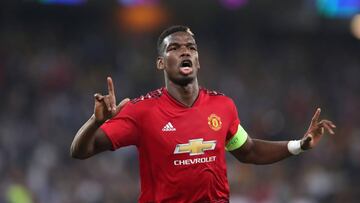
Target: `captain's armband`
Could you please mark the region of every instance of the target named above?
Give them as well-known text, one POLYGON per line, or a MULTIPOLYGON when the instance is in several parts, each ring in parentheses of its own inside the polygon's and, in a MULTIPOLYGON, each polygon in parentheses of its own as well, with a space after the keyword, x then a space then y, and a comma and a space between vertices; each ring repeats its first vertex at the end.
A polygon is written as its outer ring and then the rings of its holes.
POLYGON ((225 149, 228 151, 232 151, 241 147, 246 141, 248 136, 247 132, 243 129, 241 125, 239 123, 238 128, 238 129, 235 135, 230 139, 226 145, 225 149))

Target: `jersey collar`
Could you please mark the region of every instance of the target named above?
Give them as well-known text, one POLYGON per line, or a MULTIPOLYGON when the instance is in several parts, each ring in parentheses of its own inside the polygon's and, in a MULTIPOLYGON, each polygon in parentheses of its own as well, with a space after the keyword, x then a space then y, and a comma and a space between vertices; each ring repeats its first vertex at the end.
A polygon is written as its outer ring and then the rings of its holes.
POLYGON ((186 108, 193 108, 199 105, 200 103, 200 101, 203 95, 203 89, 201 88, 199 88, 199 92, 197 97, 192 105, 192 106, 189 107, 183 104, 176 99, 172 96, 169 93, 165 87, 163 87, 163 92, 166 97, 169 101, 171 103, 176 106, 184 109, 184 108, 188 109, 186 108))

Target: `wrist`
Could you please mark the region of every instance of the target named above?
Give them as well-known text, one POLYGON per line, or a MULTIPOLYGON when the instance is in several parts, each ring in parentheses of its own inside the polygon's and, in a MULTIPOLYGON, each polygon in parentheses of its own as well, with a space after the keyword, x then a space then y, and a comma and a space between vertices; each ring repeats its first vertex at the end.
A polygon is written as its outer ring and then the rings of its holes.
POLYGON ((289 152, 293 155, 297 155, 304 151, 301 147, 301 140, 292 140, 288 142, 287 147, 289 152))
POLYGON ((91 121, 92 119, 92 121, 97 128, 98 128, 106 121, 101 121, 97 120, 95 114, 93 114, 90 119, 91 121))

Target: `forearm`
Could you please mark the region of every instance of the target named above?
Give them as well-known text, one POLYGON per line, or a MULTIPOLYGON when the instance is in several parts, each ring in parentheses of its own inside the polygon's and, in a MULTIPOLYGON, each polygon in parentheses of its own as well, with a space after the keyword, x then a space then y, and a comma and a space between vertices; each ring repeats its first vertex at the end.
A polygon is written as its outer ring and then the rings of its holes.
POLYGON ((253 148, 252 157, 250 157, 255 164, 270 164, 284 159, 292 155, 289 151, 287 146, 288 142, 289 141, 267 141, 263 140, 253 139, 254 144, 253 148))
POLYGON ((234 151, 233 153, 237 159, 241 161, 246 163, 261 164, 270 164, 284 159, 292 155, 288 150, 287 143, 288 145, 288 141, 268 141, 255 139, 251 139, 246 148, 249 148, 244 150, 234 151))
POLYGON ((93 155, 95 150, 95 133, 98 129, 101 124, 96 122, 95 117, 93 114, 88 121, 81 127, 75 136, 70 148, 70 153, 73 158, 84 159, 89 157, 93 155))

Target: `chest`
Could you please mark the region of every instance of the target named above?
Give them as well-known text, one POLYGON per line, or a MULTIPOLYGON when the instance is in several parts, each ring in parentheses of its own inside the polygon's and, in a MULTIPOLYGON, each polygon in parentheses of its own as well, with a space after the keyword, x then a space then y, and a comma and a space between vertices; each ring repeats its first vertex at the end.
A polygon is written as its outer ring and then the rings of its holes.
POLYGON ((160 107, 154 109, 142 117, 142 122, 143 126, 141 130, 141 139, 147 149, 151 149, 151 151, 159 151, 162 155, 169 154, 167 155, 175 154, 200 155, 205 153, 210 153, 224 150, 226 136, 231 122, 230 115, 221 109, 215 109, 205 106, 201 107, 179 110, 168 110, 160 107))

